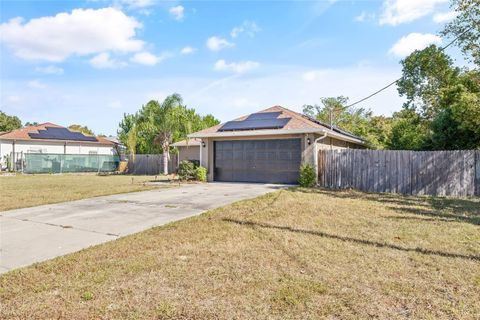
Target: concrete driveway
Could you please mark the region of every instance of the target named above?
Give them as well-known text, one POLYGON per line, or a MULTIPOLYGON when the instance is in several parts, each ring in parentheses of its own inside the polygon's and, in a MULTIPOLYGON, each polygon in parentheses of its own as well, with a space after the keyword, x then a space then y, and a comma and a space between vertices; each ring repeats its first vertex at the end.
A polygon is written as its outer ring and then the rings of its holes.
POLYGON ((179 187, 100 197, 64 203, 0 212, 0 273, 56 257, 153 227, 200 214, 207 210, 223 206, 233 202, 254 197, 283 188, 283 186, 262 184, 218 183, 184 185, 179 187))

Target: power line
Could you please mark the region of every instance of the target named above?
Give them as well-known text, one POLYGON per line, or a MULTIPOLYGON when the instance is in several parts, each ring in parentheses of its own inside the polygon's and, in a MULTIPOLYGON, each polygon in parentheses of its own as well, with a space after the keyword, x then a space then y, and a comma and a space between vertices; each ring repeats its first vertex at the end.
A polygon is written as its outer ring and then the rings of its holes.
MULTIPOLYGON (((351 104, 346 106, 345 108, 348 108, 356 105, 364 101, 369 99, 374 96, 378 94, 392 86, 402 79, 404 77, 401 77, 385 86, 373 93, 351 104)), ((455 38, 449 43, 443 47, 442 46, 439 50, 443 52, 445 50, 455 42, 462 36, 469 31, 473 29, 473 26, 464 31, 455 38)))

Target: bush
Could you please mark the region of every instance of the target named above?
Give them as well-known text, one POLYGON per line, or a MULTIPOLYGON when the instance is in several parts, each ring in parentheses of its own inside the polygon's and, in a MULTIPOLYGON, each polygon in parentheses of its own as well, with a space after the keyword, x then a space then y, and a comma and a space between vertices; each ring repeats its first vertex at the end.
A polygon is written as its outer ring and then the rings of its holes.
POLYGON ((196 168, 194 163, 190 161, 186 160, 184 160, 180 162, 177 173, 178 173, 179 178, 182 180, 191 180, 196 178, 196 168))
POLYGON ((315 186, 316 182, 315 171, 314 167, 309 164, 305 163, 301 165, 300 170, 300 176, 298 181, 301 187, 311 187, 315 186))
POLYGON ((201 166, 200 166, 196 168, 196 180, 199 181, 206 182, 207 180, 207 169, 201 166))

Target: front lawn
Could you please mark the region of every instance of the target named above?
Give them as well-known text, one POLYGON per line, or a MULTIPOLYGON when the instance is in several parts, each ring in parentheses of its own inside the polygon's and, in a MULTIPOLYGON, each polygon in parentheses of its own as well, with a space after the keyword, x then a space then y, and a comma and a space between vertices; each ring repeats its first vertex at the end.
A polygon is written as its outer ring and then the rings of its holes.
MULTIPOLYGON (((0 211, 68 201, 76 200, 98 196, 129 192, 149 190, 159 187, 144 183, 155 180, 156 176, 139 176, 117 175, 108 175, 102 176, 94 174, 57 174, 23 175, 22 174, 10 176, 0 176, 0 211)), ((163 176, 158 176, 157 179, 164 179, 163 176)))
POLYGON ((208 212, 200 216, 156 228, 23 269, 10 272, 0 277, 0 298, 3 318, 126 319, 162 319, 166 318, 197 319, 364 319, 369 318, 392 319, 476 319, 480 313, 480 199, 450 199, 409 197, 369 194, 351 191, 337 191, 292 189, 277 192, 208 212))

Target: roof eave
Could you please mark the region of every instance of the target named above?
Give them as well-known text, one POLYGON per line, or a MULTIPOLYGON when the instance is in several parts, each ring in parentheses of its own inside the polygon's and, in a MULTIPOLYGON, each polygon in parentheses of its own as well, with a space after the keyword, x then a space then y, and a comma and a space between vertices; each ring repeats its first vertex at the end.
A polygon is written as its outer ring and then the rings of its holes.
POLYGON ((330 130, 326 130, 321 128, 307 128, 305 129, 281 129, 261 130, 239 131, 229 131, 217 132, 203 133, 199 132, 188 135, 189 138, 201 138, 242 137, 262 136, 275 135, 280 135, 303 134, 310 133, 327 134, 327 136, 350 142, 358 144, 365 145, 365 143, 363 140, 357 139, 340 134, 330 130))
POLYGON ((40 142, 61 143, 69 143, 84 144, 105 145, 115 145, 115 143, 110 141, 109 142, 93 141, 86 141, 66 140, 46 139, 32 139, 18 138, 4 137, 0 136, 0 140, 16 141, 29 142, 40 142))

